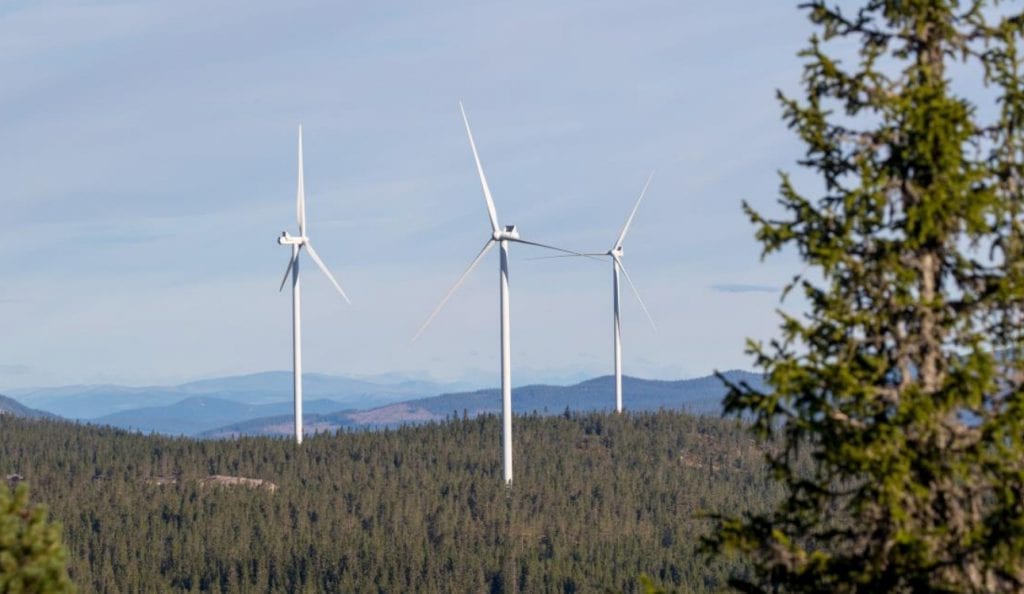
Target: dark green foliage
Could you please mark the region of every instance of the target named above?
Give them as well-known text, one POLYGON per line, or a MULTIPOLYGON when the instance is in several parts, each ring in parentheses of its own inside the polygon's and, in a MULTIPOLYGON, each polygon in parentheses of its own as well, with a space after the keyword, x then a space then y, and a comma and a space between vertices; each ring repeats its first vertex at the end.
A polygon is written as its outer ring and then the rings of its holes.
POLYGON ((12 493, 5 484, 0 484, 0 593, 21 594, 60 594, 74 591, 66 569, 66 554, 61 542, 60 527, 48 521, 45 507, 29 505, 27 485, 22 484, 12 493))
POLYGON ((817 0, 802 5, 820 31, 805 51, 804 98, 781 97, 786 120, 808 148, 801 164, 820 177, 822 193, 807 198, 783 175, 781 193, 782 219, 773 220, 748 208, 766 253, 795 248, 811 273, 794 281, 809 301, 806 317, 783 316, 780 340, 749 346, 770 385, 769 390, 735 384, 725 403, 727 412, 751 418, 758 436, 779 439, 768 460, 787 494, 773 512, 722 518, 710 547, 743 552, 756 566, 752 577, 734 583, 746 591, 799 592, 1018 592, 1024 590, 1024 366, 1021 358, 1024 293, 1024 178, 1024 92, 1019 51, 1024 19, 997 2, 942 0, 876 0, 830 5, 817 0), (838 60, 835 46, 859 49, 853 60, 838 60), (975 89, 972 74, 988 83, 984 90, 975 89), (809 457, 811 469, 797 470, 809 457))
POLYGON ((726 561, 708 564, 694 550, 710 524, 703 514, 724 509, 764 509, 778 492, 765 478, 761 452, 736 422, 667 412, 617 415, 597 414, 515 418, 516 483, 509 489, 501 482, 500 419, 492 415, 375 432, 352 432, 312 437, 298 447, 288 439, 256 438, 216 441, 148 436, 92 426, 0 418, 0 469, 23 474, 65 527, 73 580, 85 592, 191 591, 200 592, 638 592, 642 574, 670 591, 718 592, 739 565, 726 561), (278 489, 200 486, 199 480, 215 473, 271 480, 278 489))

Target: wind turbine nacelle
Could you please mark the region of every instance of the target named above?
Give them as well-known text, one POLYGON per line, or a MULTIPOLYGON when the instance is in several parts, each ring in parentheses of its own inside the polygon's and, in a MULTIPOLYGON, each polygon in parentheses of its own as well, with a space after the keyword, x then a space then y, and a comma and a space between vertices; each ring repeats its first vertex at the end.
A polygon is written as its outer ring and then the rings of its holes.
POLYGON ((495 231, 492 235, 494 241, 511 240, 518 240, 520 237, 516 226, 512 225, 506 225, 503 231, 495 231))
POLYGON ((292 236, 285 231, 281 235, 278 239, 278 243, 281 245, 302 245, 305 241, 305 237, 296 237, 292 236))

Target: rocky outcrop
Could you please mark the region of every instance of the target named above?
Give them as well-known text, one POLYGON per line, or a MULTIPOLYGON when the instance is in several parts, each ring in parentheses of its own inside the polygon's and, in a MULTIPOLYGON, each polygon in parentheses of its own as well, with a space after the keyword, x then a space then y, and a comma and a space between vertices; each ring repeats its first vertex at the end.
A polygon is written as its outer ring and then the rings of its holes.
POLYGON ((205 487, 211 486, 224 487, 231 487, 238 486, 255 489, 265 489, 272 493, 277 490, 277 485, 267 480, 243 477, 222 475, 211 475, 199 480, 199 485, 205 487))

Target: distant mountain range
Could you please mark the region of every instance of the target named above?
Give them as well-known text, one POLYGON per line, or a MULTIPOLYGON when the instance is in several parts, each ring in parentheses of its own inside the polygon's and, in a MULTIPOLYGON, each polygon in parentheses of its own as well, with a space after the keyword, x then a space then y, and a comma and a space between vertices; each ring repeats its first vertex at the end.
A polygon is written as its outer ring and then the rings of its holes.
MULTIPOLYGON (((0 413, 29 417, 54 417, 59 416, 148 433, 209 437, 245 435, 290 435, 293 430, 292 378, 290 372, 269 372, 257 374, 198 381, 170 387, 75 386, 10 391, 26 406, 9 397, 0 396, 0 413)), ((347 428, 376 428, 440 420, 453 415, 476 415, 500 412, 500 391, 496 389, 465 391, 455 385, 403 379, 390 383, 308 373, 304 378, 304 422, 309 433, 347 428)), ((716 376, 685 380, 665 381, 623 377, 625 407, 630 410, 678 409, 698 414, 719 414, 726 388, 716 376)), ((614 401, 613 376, 604 376, 565 386, 549 385, 528 385, 513 389, 513 409, 518 414, 556 415, 567 409, 577 411, 612 409, 614 401)), ((762 385, 761 375, 743 371, 728 371, 723 375, 731 381, 762 385)))
MULTIPOLYGON (((196 435, 222 426, 252 419, 284 415, 291 420, 294 403, 290 401, 256 405, 197 395, 167 406, 139 408, 90 419, 90 423, 108 425, 126 429, 174 435, 196 435)), ((303 401, 303 411, 313 414, 334 412, 346 409, 346 404, 327 399, 303 401)))
POLYGON ((9 415, 26 418, 47 418, 54 419, 59 417, 47 412, 27 407, 12 398, 0 394, 0 415, 9 415))
MULTIPOLYGON (((317 414, 304 414, 304 426, 309 433, 359 427, 370 428, 440 420, 455 415, 476 416, 482 414, 499 412, 501 406, 500 389, 489 389, 448 394, 399 402, 367 410, 349 410, 317 414)), ((715 375, 690 380, 662 381, 623 377, 624 402, 628 409, 649 411, 661 409, 685 410, 695 414, 719 414, 726 387, 715 375)), ((614 404, 613 376, 603 376, 568 386, 534 385, 513 389, 513 410, 520 414, 534 413, 543 415, 558 414, 565 410, 580 411, 611 409, 614 404)), ((293 431, 292 417, 286 414, 252 419, 199 433, 204 437, 228 437, 242 435, 289 435, 293 431)), ((730 381, 747 383, 756 388, 764 386, 762 375, 734 369, 723 374, 730 381)))
MULTIPOLYGON (((71 419, 98 420, 114 414, 145 408, 168 407, 197 396, 247 405, 278 404, 292 399, 292 375, 290 371, 276 371, 196 381, 174 386, 131 387, 111 385, 89 385, 7 390, 8 395, 30 406, 49 411, 71 419)), ((303 375, 304 395, 311 400, 328 399, 338 403, 338 410, 346 408, 371 408, 398 401, 467 389, 464 383, 442 383, 393 377, 371 380, 311 373, 303 375)), ((249 417, 235 416, 235 420, 249 417)), ((202 404, 190 403, 194 407, 202 404)))

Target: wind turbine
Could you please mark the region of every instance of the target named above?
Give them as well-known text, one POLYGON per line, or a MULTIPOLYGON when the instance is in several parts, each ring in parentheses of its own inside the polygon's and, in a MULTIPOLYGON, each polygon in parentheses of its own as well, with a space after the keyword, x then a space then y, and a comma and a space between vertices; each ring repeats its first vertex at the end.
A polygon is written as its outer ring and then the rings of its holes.
POLYGON ((298 135, 297 221, 299 229, 299 236, 293 236, 284 230, 278 240, 278 244, 291 246, 291 257, 280 285, 279 292, 283 288, 290 274, 292 281, 293 362, 294 419, 296 444, 301 444, 303 439, 301 329, 299 257, 303 247, 315 263, 323 272, 346 301, 351 303, 347 295, 314 249, 307 236, 306 231, 302 139, 302 128, 300 124, 298 135))
POLYGON ((616 399, 616 412, 621 413, 623 409, 621 362, 622 358, 620 312, 620 272, 626 279, 652 327, 656 329, 654 322, 635 285, 629 276, 622 261, 623 251, 623 243, 642 200, 654 175, 652 170, 635 204, 612 247, 606 252, 594 252, 564 256, 550 256, 556 258, 580 255, 593 258, 606 256, 611 259, 613 276, 613 320, 615 391, 616 399))
POLYGON ((496 244, 500 247, 499 281, 501 359, 503 474, 506 484, 511 484, 513 476, 512 467, 512 421, 510 363, 510 326, 508 260, 509 243, 520 243, 549 249, 573 255, 583 255, 577 252, 522 239, 515 225, 500 226, 491 192, 479 157, 469 123, 463 106, 460 101, 460 108, 486 203, 491 227, 491 233, 484 246, 416 333, 412 340, 417 340, 488 251, 496 244))
POLYGON ((598 255, 606 255, 611 258, 613 271, 613 318, 614 352, 615 389, 616 397, 616 412, 621 413, 623 408, 621 363, 622 355, 620 323, 620 271, 626 279, 652 327, 656 329, 654 322, 641 297, 639 292, 627 272, 621 260, 623 253, 623 242, 627 234, 641 202, 654 175, 652 170, 633 208, 612 248, 604 254, 594 254, 598 255))

